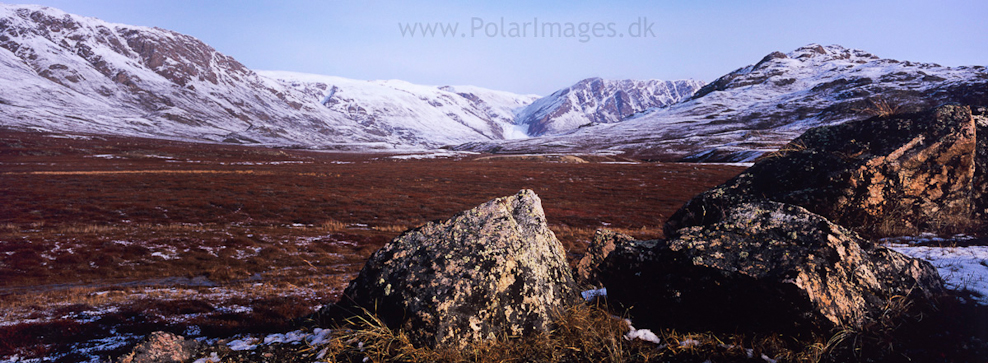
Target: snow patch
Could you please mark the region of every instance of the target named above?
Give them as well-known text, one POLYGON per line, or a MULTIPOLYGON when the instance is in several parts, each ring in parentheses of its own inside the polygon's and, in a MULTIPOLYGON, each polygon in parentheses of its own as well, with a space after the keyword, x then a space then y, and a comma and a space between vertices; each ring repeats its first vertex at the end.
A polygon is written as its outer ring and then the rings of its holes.
MULTIPOLYGON (((928 261, 933 265, 944 280, 948 288, 961 291, 966 290, 976 294, 979 304, 988 305, 988 246, 950 247, 915 246, 900 244, 888 244, 889 248, 906 255, 928 261)), ((924 240, 930 236, 920 236, 924 240)))
POLYGON ((623 320, 628 324, 629 328, 629 332, 625 334, 625 339, 630 341, 631 340, 637 339, 650 342, 657 344, 661 344, 662 342, 660 338, 649 329, 636 329, 632 324, 631 320, 627 319, 623 320))
POLYGON ((247 338, 237 339, 230 341, 226 344, 229 349, 236 351, 253 350, 257 348, 258 344, 258 339, 251 337, 245 337, 247 338))
POLYGON ((580 292, 584 300, 589 301, 595 298, 600 297, 607 297, 607 288, 602 288, 598 289, 593 289, 580 292))
POLYGON ((194 361, 193 363, 219 363, 221 360, 217 353, 212 351, 209 357, 200 358, 194 361))

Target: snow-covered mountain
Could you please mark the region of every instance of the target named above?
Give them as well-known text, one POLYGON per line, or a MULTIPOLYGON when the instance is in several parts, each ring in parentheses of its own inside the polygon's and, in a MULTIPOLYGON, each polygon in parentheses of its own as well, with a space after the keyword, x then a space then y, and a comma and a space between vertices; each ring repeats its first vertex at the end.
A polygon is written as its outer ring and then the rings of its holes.
POLYGON ((284 73, 259 74, 192 37, 167 30, 110 23, 39 6, 0 5, 0 110, 0 126, 60 131, 123 134, 205 141, 232 142, 325 148, 410 147, 435 147, 472 141, 522 137, 514 123, 514 111, 537 99, 533 97, 466 86, 446 87, 419 86, 399 81, 362 81, 284 73))
POLYGON ((601 152, 628 153, 639 157, 669 160, 728 161, 746 161, 779 147, 811 127, 868 118, 876 113, 876 105, 887 104, 901 112, 917 111, 952 102, 978 106, 988 106, 988 74, 983 66, 950 68, 934 64, 883 59, 869 53, 835 45, 825 46, 812 44, 785 54, 774 51, 755 64, 738 69, 703 87, 689 100, 647 112, 620 123, 584 127, 565 135, 495 143, 477 142, 460 145, 457 149, 511 153, 540 152, 601 152))
POLYGON ((518 124, 527 127, 527 134, 535 136, 557 134, 596 124, 620 122, 632 115, 654 108, 663 107, 687 99, 703 86, 702 82, 691 80, 665 81, 657 80, 606 80, 599 78, 590 78, 581 81, 570 87, 559 90, 548 96, 537 100, 523 109, 518 114, 518 124))
MULTIPOLYGON (((514 112, 538 98, 534 95, 524 96, 470 86, 424 86, 398 80, 376 81, 363 81, 329 76, 280 71, 257 71, 260 75, 277 81, 283 86, 311 100, 318 100, 325 107, 364 127, 373 130, 383 123, 392 128, 404 128, 399 132, 415 132, 425 135, 434 135, 451 132, 450 126, 434 120, 452 121, 485 139, 514 139, 528 137, 514 125, 514 112)), ((416 135, 407 135, 410 139, 416 135)))
POLYGON ((200 141, 245 143, 312 148, 364 150, 372 148, 435 148, 456 144, 455 149, 509 153, 550 152, 598 152, 625 153, 642 158, 735 161, 749 160, 778 147, 811 127, 867 118, 876 105, 890 105, 899 112, 916 111, 949 102, 988 106, 988 74, 983 66, 955 67, 883 59, 860 50, 812 44, 785 54, 776 52, 705 85, 695 81, 612 81, 591 78, 542 98, 465 86, 423 86, 401 81, 367 81, 285 72, 256 72, 192 37, 162 29, 110 23, 39 6, 0 5, 0 127, 130 135, 200 141))

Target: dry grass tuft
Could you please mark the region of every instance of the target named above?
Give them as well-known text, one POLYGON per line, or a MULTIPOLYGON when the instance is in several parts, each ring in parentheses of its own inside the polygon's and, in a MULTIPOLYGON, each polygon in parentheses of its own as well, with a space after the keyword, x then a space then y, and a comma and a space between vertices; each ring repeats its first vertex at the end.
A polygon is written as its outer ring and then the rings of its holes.
POLYGON ((395 233, 400 233, 405 231, 409 229, 408 227, 401 225, 384 225, 382 226, 375 226, 370 228, 373 230, 382 232, 395 233))
POLYGON ((772 158, 785 157, 791 153, 803 151, 807 149, 807 145, 801 140, 795 140, 789 143, 788 143, 778 150, 767 155, 766 158, 772 158))
POLYGON ((885 117, 896 115, 901 113, 902 109, 899 105, 893 103, 884 98, 874 98, 868 100, 869 105, 862 109, 854 109, 854 111, 872 116, 885 117))
POLYGON ((327 220, 320 224, 318 228, 324 231, 332 232, 336 232, 343 231, 347 229, 347 224, 336 220, 327 220))

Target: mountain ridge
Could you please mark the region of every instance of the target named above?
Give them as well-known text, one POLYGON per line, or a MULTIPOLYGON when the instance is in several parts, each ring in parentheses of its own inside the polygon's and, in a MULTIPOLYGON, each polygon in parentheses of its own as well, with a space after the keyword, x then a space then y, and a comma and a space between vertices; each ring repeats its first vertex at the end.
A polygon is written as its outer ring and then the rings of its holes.
POLYGON ((0 92, 0 125, 18 128, 144 136, 210 142, 224 142, 328 149, 431 148, 468 141, 497 138, 505 121, 490 119, 490 110, 477 102, 452 99, 464 97, 445 91, 433 91, 430 96, 420 95, 415 102, 453 109, 439 116, 411 126, 383 119, 362 125, 347 115, 323 106, 309 95, 258 74, 193 37, 161 29, 110 23, 40 6, 0 5, 0 79, 5 86, 0 92))
POLYGON ((205 142, 220 142, 323 149, 356 150, 430 149, 469 142, 528 138, 527 126, 518 125, 518 112, 537 98, 472 86, 423 86, 401 81, 360 81, 331 76, 307 75, 293 72, 255 71, 191 36, 158 28, 111 23, 46 7, 0 4, 0 81, 7 86, 0 90, 0 126, 26 129, 142 136, 205 142))
POLYGON ((988 73, 983 66, 957 67, 884 59, 864 51, 840 46, 811 44, 786 53, 775 52, 706 84, 693 80, 623 80, 585 79, 543 98, 469 86, 422 86, 399 80, 367 81, 283 71, 255 71, 191 36, 162 29, 110 23, 45 7, 0 4, 0 107, 0 127, 140 136, 194 141, 353 151, 447 149, 499 153, 615 153, 642 159, 747 162, 775 149, 812 127, 865 119, 876 102, 883 102, 902 112, 913 112, 952 102, 988 106, 988 73))
POLYGON ((901 113, 925 110, 946 103, 961 103, 977 106, 988 106, 988 73, 983 66, 944 67, 936 64, 884 59, 867 52, 836 45, 825 46, 811 44, 787 53, 773 52, 755 63, 738 69, 709 83, 687 100, 647 112, 620 123, 581 128, 569 134, 545 137, 538 140, 519 140, 495 143, 476 142, 459 145, 453 149, 506 153, 559 152, 596 152, 624 154, 640 158, 670 161, 748 162, 777 149, 809 128, 870 118, 875 102, 885 102, 901 113))

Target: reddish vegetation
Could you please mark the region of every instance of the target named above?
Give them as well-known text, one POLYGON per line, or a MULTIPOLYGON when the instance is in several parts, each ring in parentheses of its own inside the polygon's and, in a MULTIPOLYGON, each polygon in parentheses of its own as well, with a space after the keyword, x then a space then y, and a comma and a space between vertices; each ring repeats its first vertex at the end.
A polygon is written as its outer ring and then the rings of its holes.
POLYGON ((110 138, 97 142, 8 133, 0 135, 0 158, 3 173, 2 222, 22 225, 42 222, 48 225, 135 223, 249 223, 266 225, 284 223, 318 223, 331 219, 349 223, 409 225, 447 216, 499 196, 512 194, 523 188, 533 188, 542 198, 551 223, 573 226, 600 226, 602 221, 623 227, 660 225, 684 200, 740 172, 740 168, 683 164, 576 164, 515 161, 383 160, 383 155, 354 155, 110 138), (287 161, 296 163, 273 165, 263 163, 287 161))
MULTIPOLYGON (((380 245, 402 229, 449 216, 499 196, 509 195, 528 187, 541 196, 549 221, 569 248, 581 253, 582 244, 566 240, 568 233, 606 227, 645 229, 646 233, 657 233, 665 219, 690 197, 738 173, 741 168, 683 164, 575 164, 500 160, 496 161, 442 160, 396 161, 381 155, 338 154, 104 137, 94 140, 64 139, 38 134, 0 132, 0 226, 4 227, 3 266, 14 278, 2 280, 1 285, 23 285, 22 278, 31 284, 63 282, 55 272, 38 280, 30 270, 41 264, 42 254, 52 248, 36 242, 40 239, 99 250, 99 256, 55 255, 53 265, 110 264, 149 254, 148 246, 106 243, 109 235, 183 249, 199 246, 226 246, 227 254, 263 243, 262 234, 276 238, 306 234, 307 228, 289 228, 289 224, 318 225, 330 221, 384 228, 385 232, 355 230, 337 237, 380 245)), ((182 276, 195 272, 179 267, 182 276)), ((190 256, 208 260, 208 254, 190 256)), ((98 273, 93 280, 109 277, 98 273)))
MULTIPOLYGON (((596 162, 583 164, 514 160, 393 160, 384 155, 359 155, 110 137, 69 138, 0 130, 0 276, 0 308, 21 313, 3 319, 55 316, 40 305, 117 304, 124 307, 103 320, 122 314, 151 314, 147 324, 168 316, 187 316, 184 323, 171 327, 180 333, 184 326, 200 325, 203 334, 216 336, 247 330, 265 330, 281 326, 273 322, 303 315, 320 302, 334 297, 370 253, 408 227, 447 217, 496 197, 514 194, 522 188, 533 189, 542 199, 549 223, 574 258, 581 255, 596 228, 616 228, 641 238, 660 237, 662 223, 689 198, 741 172, 739 167, 686 164, 619 164, 596 162), (139 286, 169 284, 165 277, 200 277, 245 294, 220 301, 204 297, 136 300, 93 295, 108 289, 130 294, 139 286), (317 292, 284 304, 279 293, 307 288, 317 292), (252 307, 249 313, 223 313, 215 307, 230 304, 252 307), (266 291, 257 291, 261 281, 266 291)), ((31 353, 27 339, 39 345, 54 339, 48 333, 31 333, 70 323, 59 320, 0 327, 0 336, 18 335, 26 338, 0 346, 0 356, 14 352, 31 353)), ((68 330, 84 332, 95 329, 85 324, 68 330)))

